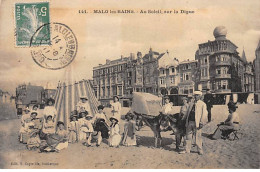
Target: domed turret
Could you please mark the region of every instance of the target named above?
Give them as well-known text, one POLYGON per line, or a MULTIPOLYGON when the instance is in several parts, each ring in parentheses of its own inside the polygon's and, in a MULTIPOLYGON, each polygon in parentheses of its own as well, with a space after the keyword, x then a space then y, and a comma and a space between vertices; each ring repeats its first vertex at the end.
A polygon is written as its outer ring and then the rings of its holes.
POLYGON ((227 31, 227 29, 223 26, 219 26, 215 28, 213 32, 213 34, 216 40, 217 39, 226 39, 227 31))

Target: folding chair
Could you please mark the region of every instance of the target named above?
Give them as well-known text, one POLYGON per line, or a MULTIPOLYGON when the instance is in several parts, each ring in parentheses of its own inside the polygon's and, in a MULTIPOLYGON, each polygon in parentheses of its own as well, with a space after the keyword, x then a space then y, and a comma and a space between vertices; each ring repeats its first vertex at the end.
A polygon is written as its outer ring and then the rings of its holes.
POLYGON ((242 134, 240 131, 240 129, 238 130, 232 130, 228 136, 227 138, 232 141, 237 140, 239 140, 242 134))

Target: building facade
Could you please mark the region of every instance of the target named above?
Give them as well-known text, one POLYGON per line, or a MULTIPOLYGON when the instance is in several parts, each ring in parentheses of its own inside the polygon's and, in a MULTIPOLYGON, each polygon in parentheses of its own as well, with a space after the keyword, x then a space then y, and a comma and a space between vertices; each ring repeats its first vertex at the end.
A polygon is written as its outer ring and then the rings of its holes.
POLYGON ((165 54, 163 53, 161 54, 155 51, 150 48, 149 52, 143 56, 141 52, 137 52, 137 59, 132 52, 129 57, 122 57, 113 61, 107 60, 106 64, 97 66, 93 68, 93 87, 95 91, 96 97, 100 100, 102 104, 106 105, 111 103, 112 98, 116 95, 120 97, 123 104, 123 106, 129 106, 129 101, 131 98, 132 92, 145 92, 157 95, 158 93, 158 62, 160 58, 165 54))
POLYGON ((254 67, 255 81, 255 91, 258 93, 260 93, 260 39, 257 47, 255 51, 256 60, 255 58, 254 63, 254 65, 253 63, 254 67))
POLYGON ((98 99, 105 105, 111 104, 112 98, 116 95, 120 97, 123 106, 129 106, 132 98, 132 92, 145 92, 160 96, 162 95, 177 94, 192 94, 194 90, 198 71, 198 61, 195 60, 179 62, 178 58, 172 58, 167 51, 167 53, 161 53, 154 51, 150 48, 149 52, 144 55, 140 52, 137 52, 137 57, 131 53, 129 57, 123 57, 112 61, 106 59, 106 64, 97 66, 93 68, 93 88, 98 99))
POLYGON ((199 75, 198 61, 196 60, 188 60, 186 61, 180 62, 178 68, 180 78, 179 80, 180 82, 178 83, 179 93, 180 94, 185 94, 192 95, 194 91, 195 88, 196 90, 196 83, 198 79, 199 75))
POLYGON ((217 93, 241 92, 245 90, 244 86, 245 69, 247 64, 246 60, 240 57, 237 51, 237 46, 226 38, 227 32, 226 28, 224 26, 216 27, 213 33, 215 40, 213 41, 209 41, 205 43, 199 44, 199 48, 195 55, 195 59, 198 60, 200 77, 198 84, 203 89, 209 89, 217 93))
POLYGON ((107 59, 105 65, 99 64, 99 66, 93 68, 93 87, 97 98, 102 101, 103 104, 109 104, 111 100, 114 95, 123 96, 126 91, 125 88, 127 73, 125 72, 127 68, 127 64, 131 57, 125 57, 121 56, 121 57, 122 58, 111 61, 107 59))

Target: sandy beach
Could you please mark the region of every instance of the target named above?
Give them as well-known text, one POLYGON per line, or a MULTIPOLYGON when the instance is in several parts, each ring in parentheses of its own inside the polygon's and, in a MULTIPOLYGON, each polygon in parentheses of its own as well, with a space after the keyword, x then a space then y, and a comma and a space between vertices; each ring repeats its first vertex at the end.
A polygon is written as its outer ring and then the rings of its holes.
MULTIPOLYGON (((175 136, 170 136, 171 132, 166 132, 162 133, 163 140, 161 148, 154 148, 154 140, 152 131, 147 126, 137 132, 138 140, 138 147, 127 147, 121 146, 118 148, 110 148, 105 140, 100 147, 85 147, 80 143, 70 144, 68 149, 63 150, 59 153, 38 153, 38 151, 28 151, 25 145, 18 142, 18 133, 20 126, 20 120, 16 119, 4 120, 0 121, 0 168, 9 168, 13 169, 18 168, 77 168, 96 168, 100 169, 107 168, 136 168, 152 168, 159 169, 157 168, 192 169, 197 168, 224 169, 252 168, 259 169, 259 157, 260 113, 260 105, 243 105, 238 106, 237 112, 239 113, 242 123, 240 139, 235 141, 225 140, 210 140, 207 136, 215 131, 217 124, 226 119, 227 106, 223 105, 215 105, 212 111, 213 121, 207 124, 203 129, 203 143, 204 155, 198 155, 194 146, 190 154, 178 154, 175 150, 175 136)), ((180 107, 175 107, 177 113, 180 107)))

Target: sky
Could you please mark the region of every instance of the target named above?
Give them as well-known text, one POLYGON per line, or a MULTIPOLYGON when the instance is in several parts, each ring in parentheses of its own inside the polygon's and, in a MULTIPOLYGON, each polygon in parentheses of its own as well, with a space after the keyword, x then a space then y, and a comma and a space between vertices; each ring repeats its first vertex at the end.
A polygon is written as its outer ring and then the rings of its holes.
MULTIPOLYGON (((184 1, 174 0, 148 0, 144 1, 134 0, 129 1, 123 0, 112 0, 108 2, 104 0, 95 1, 93 0, 80 1, 76 0, 71 1, 65 0, 57 2, 50 2, 50 18, 51 22, 57 22, 67 24, 77 37, 78 43, 78 52, 73 62, 67 67, 55 71, 42 68, 34 62, 30 53, 31 49, 28 47, 16 47, 14 33, 16 27, 14 18, 14 4, 22 1, 2 0, 0 6, 0 89, 14 93, 16 86, 22 83, 28 83, 45 86, 49 82, 55 87, 58 81, 64 80, 66 71, 74 71, 70 73, 72 80, 91 79, 93 67, 99 64, 104 64, 107 59, 113 60, 121 57, 121 55, 128 56, 132 53, 136 54, 139 50, 144 55, 149 51, 150 47, 155 51, 162 53, 168 51, 171 58, 177 57, 180 61, 195 58, 195 53, 198 48, 198 44, 206 42, 209 40, 214 40, 213 31, 216 26, 225 26, 227 30, 227 38, 239 47, 237 50, 241 55, 244 48, 248 62, 255 60, 255 50, 258 44, 260 37, 260 0, 239 0, 235 1, 227 0, 212 1, 200 0, 193 1, 189 0, 184 1), (195 14, 139 14, 140 10, 160 10, 184 10, 195 11, 195 14), (93 14, 92 11, 101 9, 106 10, 118 10, 131 9, 137 12, 134 14, 93 14), (78 11, 87 9, 88 14, 79 14, 78 11)), ((40 2, 35 0, 31 0, 27 2, 40 2)))

